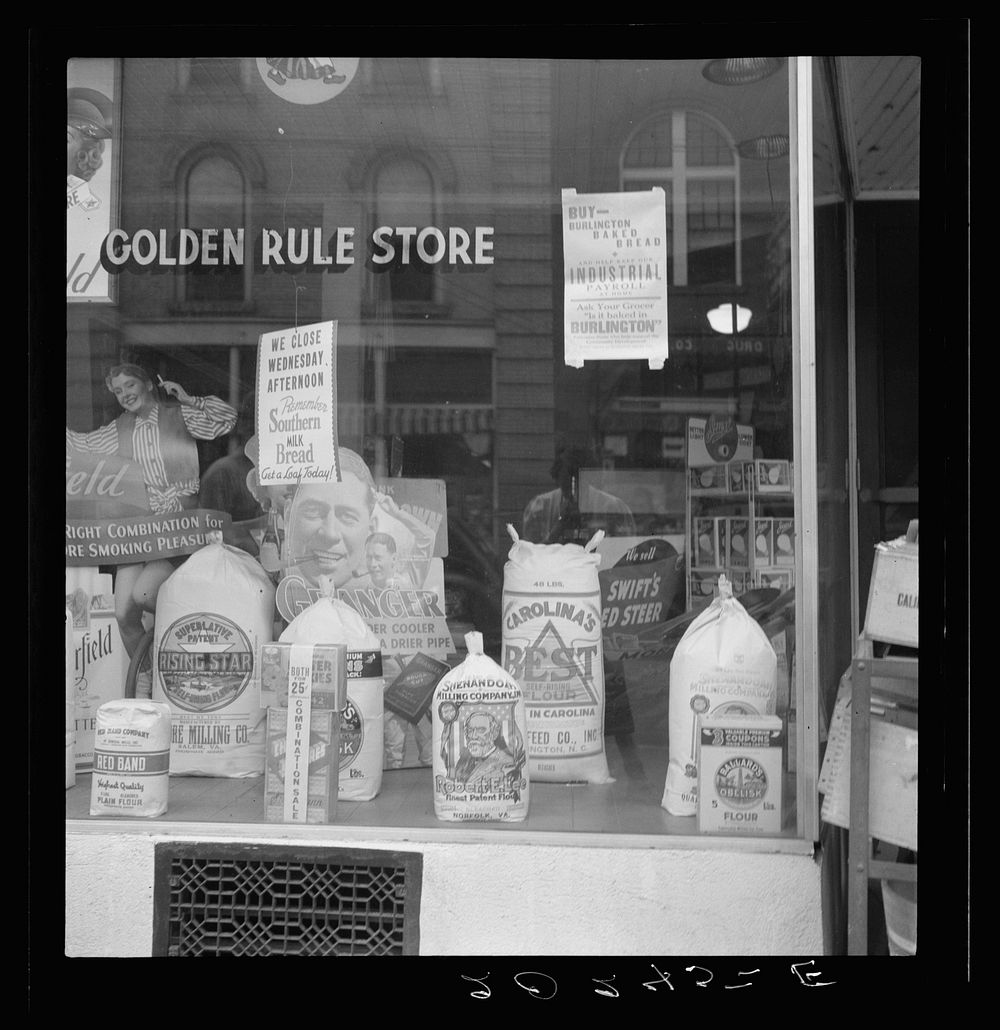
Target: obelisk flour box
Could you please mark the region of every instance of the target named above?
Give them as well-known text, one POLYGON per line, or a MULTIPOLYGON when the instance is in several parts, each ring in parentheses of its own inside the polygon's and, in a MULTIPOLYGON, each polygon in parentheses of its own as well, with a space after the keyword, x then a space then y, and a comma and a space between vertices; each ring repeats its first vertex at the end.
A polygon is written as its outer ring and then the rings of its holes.
POLYGON ((435 688, 432 703, 433 758, 432 763, 435 814, 438 819, 458 821, 524 821, 529 809, 529 776, 525 767, 525 709, 522 692, 517 682, 484 652, 482 634, 474 631, 465 635, 468 656, 459 666, 444 675, 435 688))
POLYGON ((520 684, 525 702, 527 767, 530 781, 610 783, 604 741, 605 684, 602 644, 601 593, 598 571, 601 559, 594 549, 604 536, 599 532, 585 547, 575 544, 536 544, 519 539, 512 525, 507 528, 514 542, 505 564, 502 604, 502 667, 520 684))
POLYGON ((142 699, 122 699, 103 703, 97 710, 94 749, 94 765, 91 783, 90 816, 122 815, 134 817, 157 817, 167 810, 170 758, 171 716, 168 704, 142 699))
POLYGON ((339 734, 339 778, 338 797, 340 801, 364 801, 374 799, 381 789, 384 745, 384 694, 385 682, 382 672, 381 640, 368 627, 360 615, 345 603, 331 596, 332 586, 328 577, 321 577, 324 595, 295 617, 278 638, 281 643, 306 644, 346 644, 346 702, 340 715, 339 734))
POLYGON ((155 618, 153 699, 168 703, 172 716, 170 775, 196 775, 234 777, 260 776, 264 773, 266 713, 260 702, 260 683, 256 660, 261 644, 272 641, 275 589, 267 574, 248 552, 221 543, 221 535, 188 557, 159 588, 155 618))
POLYGON ((782 760, 784 732, 779 716, 729 716, 699 717, 698 771, 698 831, 704 833, 780 834, 782 819, 782 760))
POLYGON ((669 760, 661 806, 674 815, 687 816, 696 815, 698 791, 697 751, 698 741, 698 716, 775 715, 777 693, 777 657, 770 641, 760 626, 732 594, 732 585, 724 574, 719 578, 719 594, 691 623, 676 647, 669 668, 668 732, 669 760))

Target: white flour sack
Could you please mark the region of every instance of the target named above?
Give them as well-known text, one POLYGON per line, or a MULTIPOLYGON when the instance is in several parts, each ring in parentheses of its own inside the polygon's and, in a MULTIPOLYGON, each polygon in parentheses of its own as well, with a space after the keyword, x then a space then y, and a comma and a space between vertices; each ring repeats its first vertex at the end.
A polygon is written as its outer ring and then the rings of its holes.
POLYGON ((695 815, 697 807, 696 737, 699 716, 770 715, 775 713, 777 694, 777 657, 768 637, 739 601, 733 597, 731 582, 724 576, 719 577, 719 594, 691 623, 675 649, 669 668, 669 761, 661 806, 673 815, 695 815))
POLYGON ((512 525, 507 528, 514 542, 505 565, 502 605, 503 668, 520 684, 524 695, 529 779, 533 781, 611 783, 604 745, 605 688, 602 644, 601 593, 598 575, 600 556, 593 550, 604 536, 600 531, 585 547, 575 544, 536 544, 519 539, 512 525))
POLYGON ((529 781, 525 766, 525 710, 521 688, 515 680, 483 652, 482 634, 474 631, 465 635, 468 658, 444 676, 435 688, 432 705, 434 804, 437 819, 461 821, 523 821, 527 815, 529 803, 529 781))
POLYGON ((171 726, 170 708, 164 703, 134 699, 121 699, 102 703, 96 713, 94 764, 91 785, 90 816, 122 815, 133 817, 156 817, 167 811, 171 726))
POLYGON ((368 627, 360 615, 345 603, 330 596, 332 587, 327 577, 323 577, 325 594, 292 620, 279 638, 279 642, 302 644, 341 644, 347 646, 347 703, 340 715, 339 747, 340 751, 338 799, 342 801, 364 801, 374 799, 381 789, 383 764, 384 686, 382 667, 381 641, 368 627))
POLYGON ((260 685, 256 659, 261 644, 272 641, 275 587, 256 560, 244 551, 213 541, 191 555, 161 586, 156 600, 153 699, 170 704, 172 723, 170 774, 241 777, 263 775, 265 759, 266 709, 260 707, 260 685))

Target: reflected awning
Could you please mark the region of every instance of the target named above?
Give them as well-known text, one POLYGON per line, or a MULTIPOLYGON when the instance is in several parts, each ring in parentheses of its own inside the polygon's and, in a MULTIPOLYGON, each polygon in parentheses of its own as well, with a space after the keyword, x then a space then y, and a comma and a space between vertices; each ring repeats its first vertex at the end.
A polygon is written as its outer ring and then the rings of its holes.
POLYGON ((408 405, 390 404, 385 406, 381 425, 374 405, 339 405, 338 416, 339 431, 343 434, 356 435, 389 435, 408 436, 413 435, 478 433, 491 431, 493 427, 493 409, 491 405, 452 405, 448 404, 408 405))

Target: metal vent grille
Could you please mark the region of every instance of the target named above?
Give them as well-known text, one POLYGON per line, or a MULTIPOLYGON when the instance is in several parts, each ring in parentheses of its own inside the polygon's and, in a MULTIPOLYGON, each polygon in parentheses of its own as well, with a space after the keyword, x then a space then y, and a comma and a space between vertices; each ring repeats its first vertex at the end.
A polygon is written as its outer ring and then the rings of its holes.
POLYGON ((422 861, 421 854, 343 849, 331 850, 268 846, 201 844, 158 844, 155 850, 154 920, 153 954, 159 956, 340 956, 417 955, 419 943, 419 908, 422 861))

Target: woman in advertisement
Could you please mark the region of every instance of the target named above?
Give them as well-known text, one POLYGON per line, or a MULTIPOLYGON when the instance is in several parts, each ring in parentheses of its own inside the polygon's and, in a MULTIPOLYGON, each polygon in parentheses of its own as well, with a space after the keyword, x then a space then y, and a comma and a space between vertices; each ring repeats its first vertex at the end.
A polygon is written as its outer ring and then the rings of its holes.
MULTIPOLYGON (((101 454, 112 454, 136 464, 142 471, 151 513, 167 514, 198 506, 199 466, 196 439, 210 440, 230 432, 236 424, 237 411, 216 396, 194 397, 176 382, 161 380, 158 388, 144 369, 134 364, 114 365, 104 382, 124 411, 114 420, 91 432, 66 431, 66 447, 101 454)), ((155 610, 156 592, 180 559, 154 559, 146 563, 117 566, 115 585, 115 609, 122 640, 128 655, 132 655, 143 637, 142 612, 155 610)))

